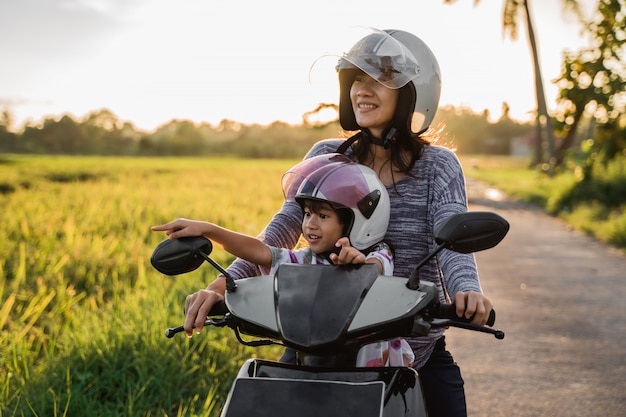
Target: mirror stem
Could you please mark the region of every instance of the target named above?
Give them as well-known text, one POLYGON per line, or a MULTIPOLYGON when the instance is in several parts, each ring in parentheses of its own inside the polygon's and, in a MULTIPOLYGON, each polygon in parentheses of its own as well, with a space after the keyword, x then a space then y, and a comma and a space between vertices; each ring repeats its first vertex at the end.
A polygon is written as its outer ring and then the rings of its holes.
POLYGON ((441 243, 425 258, 417 265, 411 273, 406 285, 408 289, 414 290, 418 290, 420 282, 419 277, 419 269, 427 262, 431 259, 443 249, 446 245, 445 243, 441 243))
POLYGON ((200 251, 201 256, 207 261, 215 268, 225 277, 226 281, 226 288, 227 292, 235 292, 237 286, 234 280, 230 274, 217 263, 210 258, 206 253, 200 251))

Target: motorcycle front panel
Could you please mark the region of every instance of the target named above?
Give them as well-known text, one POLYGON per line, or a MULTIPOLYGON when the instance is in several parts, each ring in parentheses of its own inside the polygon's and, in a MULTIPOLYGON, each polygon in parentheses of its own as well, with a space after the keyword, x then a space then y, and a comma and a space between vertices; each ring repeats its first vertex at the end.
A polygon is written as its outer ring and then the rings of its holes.
POLYGON ((411 316, 436 298, 437 293, 434 284, 426 281, 420 284, 419 290, 412 290, 406 287, 407 279, 393 276, 379 276, 371 287, 361 303, 357 312, 350 324, 347 332, 357 332, 365 329, 379 327, 411 316))
POLYGON ((256 277, 237 279, 237 290, 231 293, 227 292, 225 298, 226 305, 231 314, 239 318, 243 321, 267 330, 267 333, 263 333, 258 336, 266 336, 278 333, 278 329, 276 319, 274 295, 274 276, 265 275, 256 277))
POLYGON ((225 301, 241 332, 254 336, 281 340, 285 345, 310 354, 327 355, 342 352, 356 352, 360 345, 400 336, 411 336, 414 315, 436 298, 436 287, 430 282, 421 283, 418 290, 407 289, 406 278, 379 275, 375 265, 369 264, 354 266, 284 264, 280 266, 274 276, 267 275, 237 280, 237 290, 226 294, 225 301))

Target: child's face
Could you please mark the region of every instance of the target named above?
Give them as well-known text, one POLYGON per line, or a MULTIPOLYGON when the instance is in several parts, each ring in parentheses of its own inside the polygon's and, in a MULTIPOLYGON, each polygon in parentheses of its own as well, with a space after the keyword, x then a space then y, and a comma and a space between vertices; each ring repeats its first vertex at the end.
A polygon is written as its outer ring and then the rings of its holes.
POLYGON ((317 254, 336 250, 335 244, 343 235, 343 226, 339 215, 328 203, 320 203, 312 204, 308 200, 304 205, 304 214, 302 224, 302 233, 309 245, 312 251, 317 254))

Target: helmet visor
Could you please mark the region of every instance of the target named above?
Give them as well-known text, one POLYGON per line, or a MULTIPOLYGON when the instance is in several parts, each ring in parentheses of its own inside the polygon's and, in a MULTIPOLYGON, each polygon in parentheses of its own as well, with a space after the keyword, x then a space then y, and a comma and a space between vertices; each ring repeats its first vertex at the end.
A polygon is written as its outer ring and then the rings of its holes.
POLYGON ((284 194, 287 201, 294 201, 298 198, 307 198, 327 201, 332 204, 348 208, 357 208, 360 201, 370 193, 369 186, 358 164, 341 154, 326 154, 307 159, 290 169, 283 177, 282 181, 284 194))
POLYGON ((399 89, 420 75, 420 66, 415 57, 406 46, 385 32, 377 31, 361 39, 346 53, 341 57, 337 66, 337 70, 357 68, 388 88, 399 89))

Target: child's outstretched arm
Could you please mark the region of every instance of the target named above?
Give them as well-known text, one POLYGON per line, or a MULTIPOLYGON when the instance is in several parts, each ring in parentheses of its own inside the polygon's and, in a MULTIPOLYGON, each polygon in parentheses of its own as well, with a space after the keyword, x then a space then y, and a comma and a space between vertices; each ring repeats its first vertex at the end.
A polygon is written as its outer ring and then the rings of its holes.
POLYGON ((258 239, 254 237, 226 229, 215 224, 208 222, 180 218, 166 224, 152 227, 151 230, 156 231, 165 231, 169 239, 175 239, 183 237, 196 236, 203 236, 220 245, 228 252, 233 255, 263 267, 269 268, 271 265, 272 257, 270 248, 258 239))

